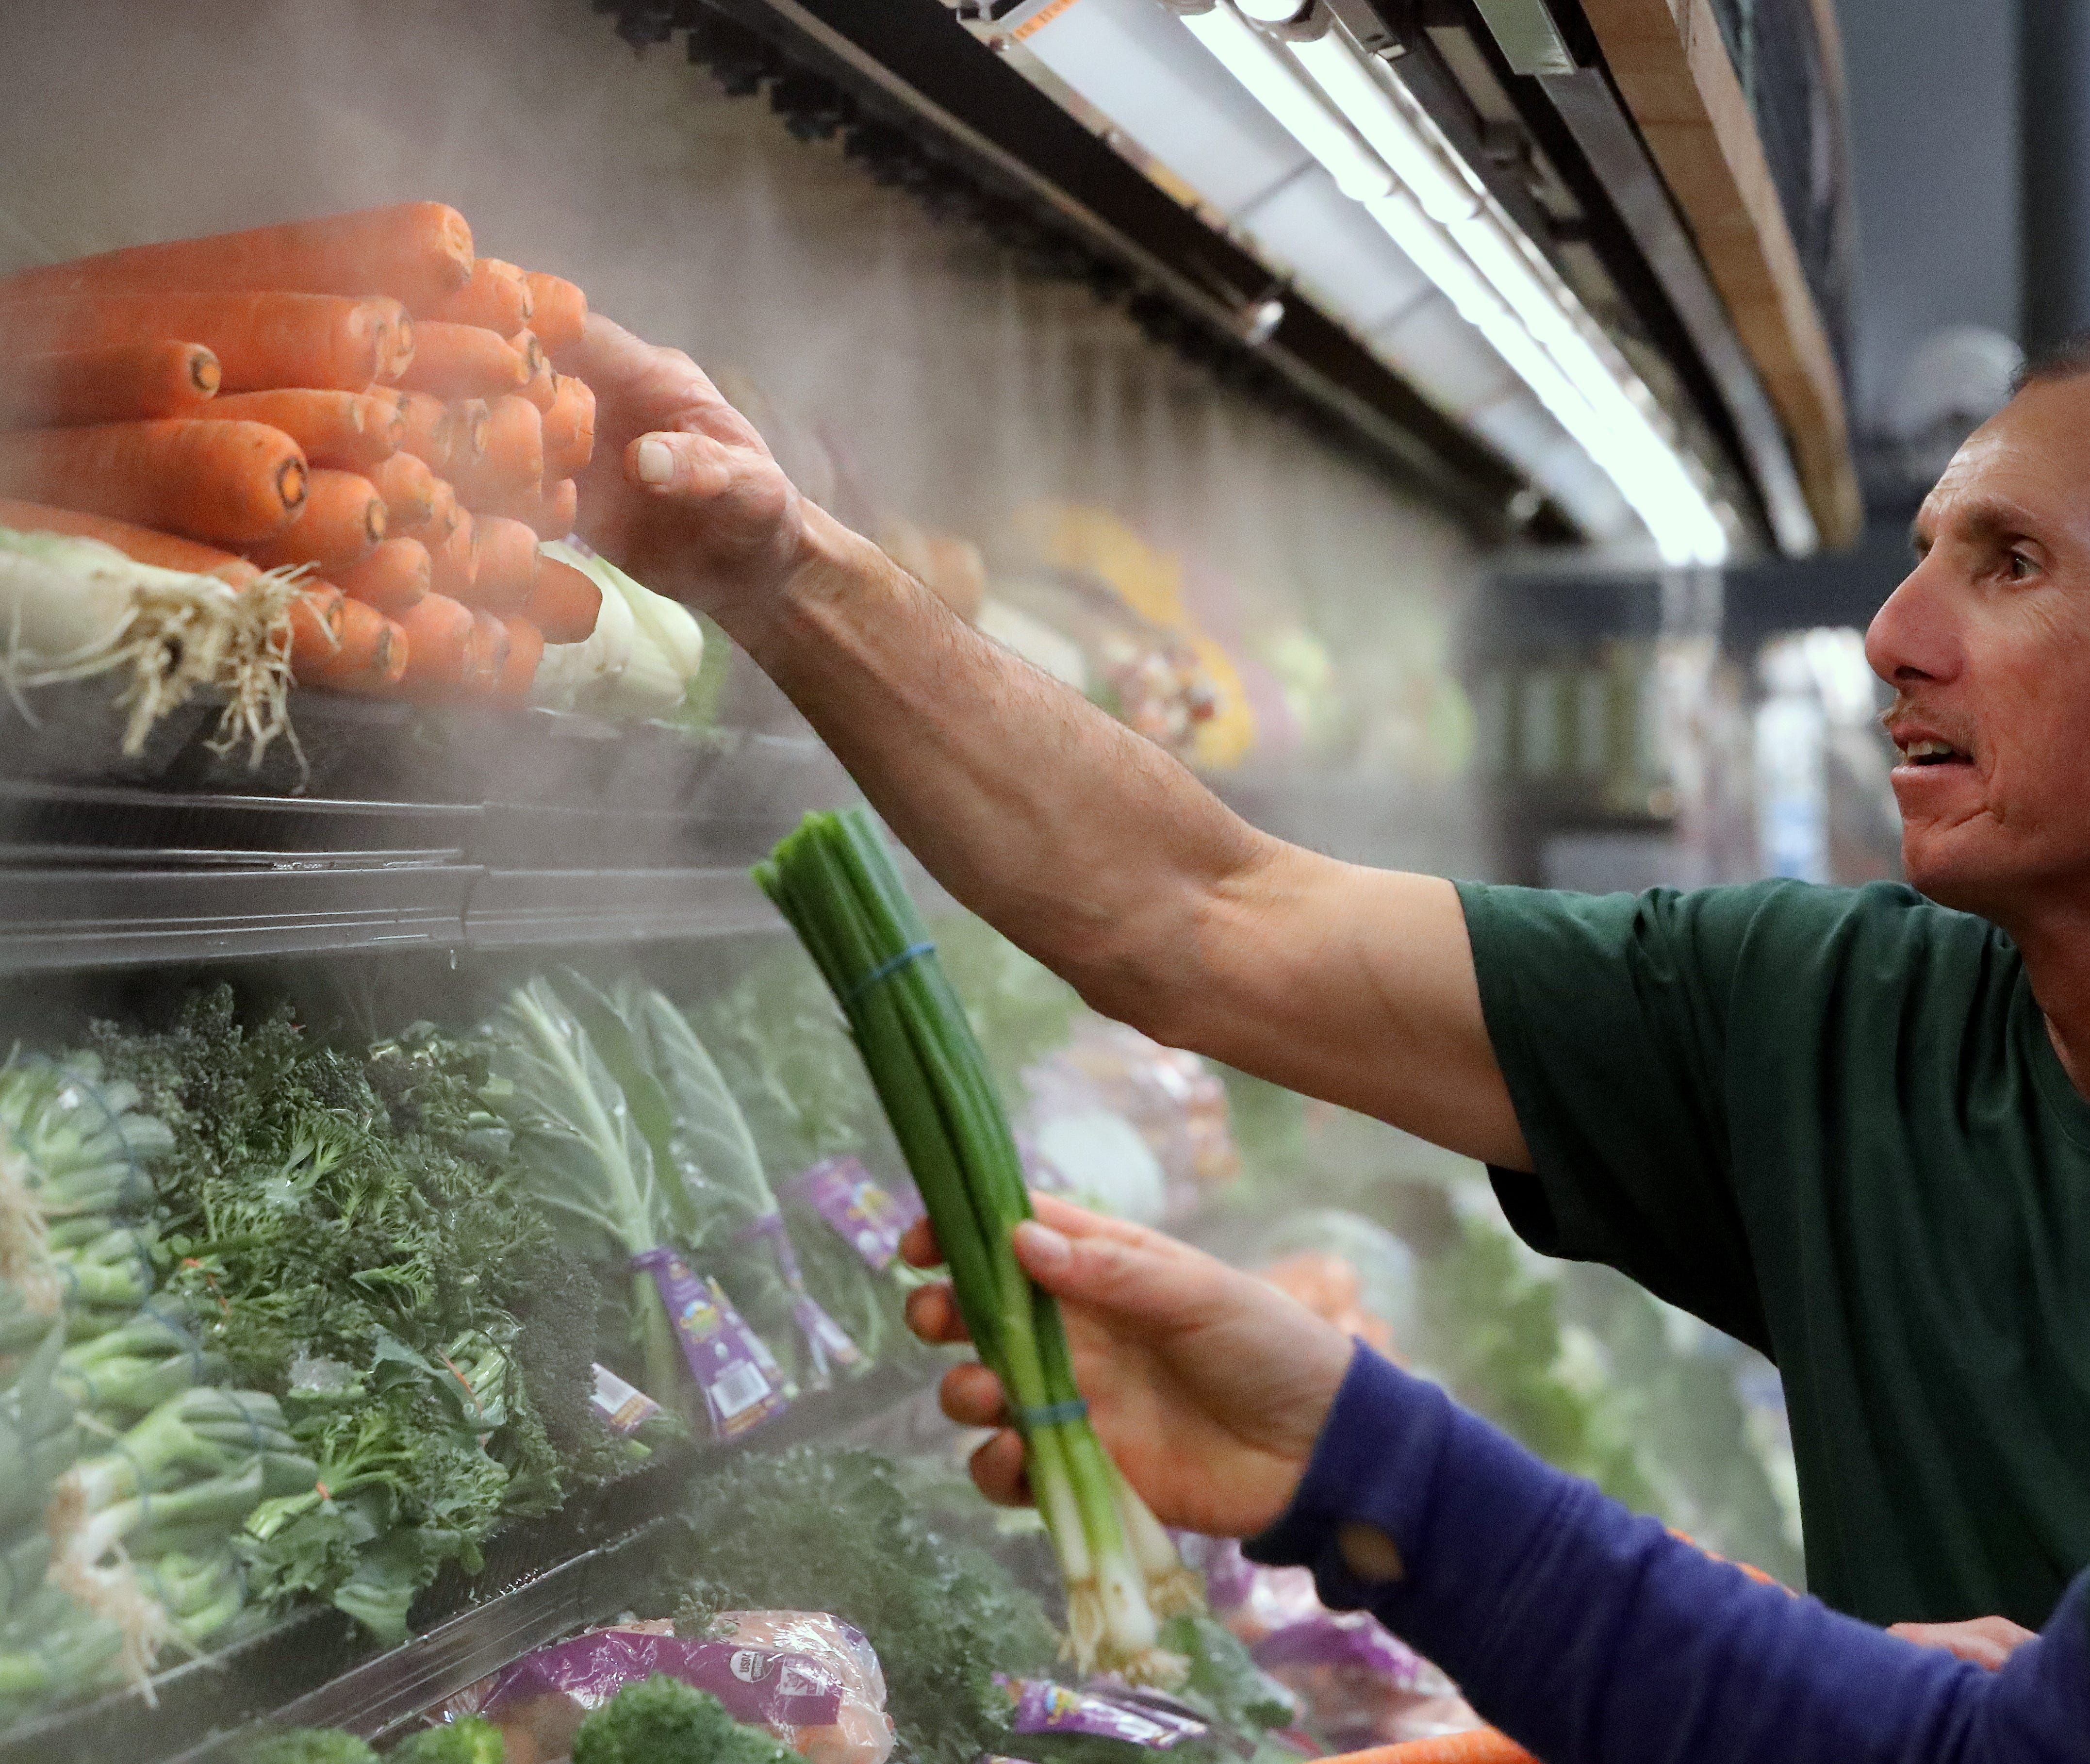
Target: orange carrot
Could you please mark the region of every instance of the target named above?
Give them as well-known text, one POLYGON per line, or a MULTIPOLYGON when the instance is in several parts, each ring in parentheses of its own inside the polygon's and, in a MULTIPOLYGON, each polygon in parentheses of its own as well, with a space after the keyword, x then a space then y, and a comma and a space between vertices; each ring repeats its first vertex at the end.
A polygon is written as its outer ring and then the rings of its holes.
POLYGON ((529 374, 522 356, 497 333, 475 326, 428 321, 416 326, 414 359, 398 382, 410 389, 429 392, 449 398, 490 398, 517 389, 527 382, 529 374))
POLYGON ((574 480, 565 479, 547 484, 479 498, 476 512, 505 515, 529 525, 540 539, 562 539, 574 530, 577 516, 578 492, 574 480))
POLYGON ((596 410, 592 389, 576 376, 562 375, 558 377, 553 404, 544 415, 544 471, 548 480, 575 476, 587 465, 592 454, 596 410))
POLYGON ((398 451, 368 470, 366 475, 386 506, 388 534, 397 534, 424 526, 434 514, 438 479, 426 463, 411 454, 398 451))
POLYGON ((491 407, 488 401, 478 398, 453 401, 448 407, 449 430, 448 471, 453 475, 475 469, 484 456, 489 443, 491 407))
POLYGON ((75 506, 141 525, 164 527, 208 543, 234 545, 257 543, 284 529, 302 509, 307 496, 307 465, 290 437, 259 423, 170 419, 0 434, 0 493, 75 506))
POLYGON ((386 506, 369 480, 353 473, 320 467, 311 471, 309 493, 303 511, 286 529, 264 543, 247 548, 249 557, 266 568, 313 563, 331 579, 335 571, 350 569, 368 556, 386 536, 386 506))
POLYGON ((549 411, 555 397, 557 377, 548 357, 534 333, 526 329, 513 333, 507 341, 522 356, 529 378, 519 389, 520 395, 525 397, 541 411, 549 411))
POLYGON ((176 338, 192 340, 212 350, 221 362, 222 391, 234 392, 286 386, 360 390, 376 377, 385 360, 389 302, 311 294, 157 293, 92 295, 71 298, 0 300, 0 356, 49 351, 75 351, 176 338))
POLYGON ((448 468, 451 432, 449 406, 432 395, 417 393, 395 393, 404 422, 399 449, 420 458, 438 474, 448 468))
POLYGON ((380 290, 419 308, 466 284, 475 258, 470 230, 460 213, 442 204, 417 202, 221 234, 135 247, 22 272, 0 282, 0 299, 18 294, 80 294, 178 288, 217 292, 250 292, 282 290, 346 295, 380 290))
POLYGON ((137 561, 164 568, 200 574, 216 574, 236 587, 243 587, 260 575, 259 569, 247 560, 196 542, 107 517, 0 497, 0 525, 19 531, 52 532, 99 540, 137 561))
POLYGON ((346 618, 346 603, 340 590, 324 583, 307 589, 290 602, 287 655, 297 673, 329 665, 340 652, 346 618))
POLYGON ((401 531, 402 536, 418 538, 432 550, 446 541, 467 515, 451 487, 444 479, 433 480, 431 509, 426 518, 401 531))
POLYGON ((561 561, 540 556, 534 586, 521 613, 540 630, 548 643, 583 642, 592 633, 601 604, 602 590, 586 574, 561 561))
POLYGON ((530 286, 523 272, 514 265, 481 256, 474 260, 468 281, 463 286, 419 308, 417 316, 429 320, 479 326, 509 336, 529 324, 533 304, 530 286))
POLYGON ((1498 1730, 1486 1726, 1453 1734, 1396 1743, 1337 1755, 1321 1761, 1321 1764, 1537 1764, 1531 1754, 1498 1730))
POLYGON ((467 643, 462 684, 469 695, 492 696, 498 691, 513 646, 506 624, 497 616, 482 609, 475 611, 473 632, 467 643))
POLYGON ((387 538, 362 562, 336 575, 334 580, 347 596, 372 606, 389 617, 396 618, 425 597, 431 587, 432 561, 428 549, 413 538, 387 538))
POLYGON ((0 359, 0 428, 76 425, 195 414, 216 394, 221 376, 217 357, 203 345, 170 341, 153 341, 0 359))
POLYGON ((483 454, 470 465, 453 463, 450 476, 461 497, 470 506, 510 493, 535 490, 544 476, 544 454, 542 413, 527 398, 511 394, 490 403, 483 454))
POLYGON ((460 509, 456 526, 439 544, 430 547, 432 562, 432 587, 436 593, 460 600, 471 596, 477 571, 479 540, 475 517, 460 509))
POLYGON ((431 592, 398 621, 405 634, 408 656, 401 685, 408 691, 438 692, 458 686, 464 678, 467 647, 473 637, 475 620, 471 609, 442 594, 431 592))
POLYGON ((533 589, 539 564, 536 535, 522 523, 500 516, 476 514, 473 518, 477 539, 477 563, 470 588, 457 596, 475 608, 500 614, 521 610, 533 589))
POLYGON ((345 690, 379 691, 397 683, 405 671, 410 656, 410 643, 401 626, 372 605, 350 598, 342 601, 341 626, 336 645, 329 650, 301 656, 294 643, 292 656, 293 669, 299 685, 329 686, 345 690))
POLYGON ((277 389, 230 394, 214 401, 198 415, 206 420, 234 419, 265 423, 292 437, 313 465, 365 472, 394 453, 406 427, 404 413, 394 400, 338 390, 277 389))
POLYGON ((543 272, 527 272, 525 276, 534 300, 530 325, 547 351, 555 356, 579 342, 589 311, 585 294, 576 285, 543 272))
POLYGON ((532 623, 520 616, 510 616, 505 620, 510 643, 507 661, 501 672, 496 695, 507 703, 526 703, 544 650, 544 639, 532 623))
POLYGON ((385 384, 398 381, 411 364, 416 350, 417 333, 415 320, 403 303, 389 297, 366 295, 366 299, 381 299, 385 308, 385 325, 376 380, 385 384))

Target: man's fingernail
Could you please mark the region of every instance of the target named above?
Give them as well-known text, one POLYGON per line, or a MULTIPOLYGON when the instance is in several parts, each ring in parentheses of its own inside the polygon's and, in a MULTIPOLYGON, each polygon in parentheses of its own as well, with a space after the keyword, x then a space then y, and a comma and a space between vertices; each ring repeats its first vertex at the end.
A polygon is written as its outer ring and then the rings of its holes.
POLYGON ((1071 1254, 1071 1242, 1062 1233, 1034 1220, 1020 1223, 1013 1234, 1026 1254, 1026 1258, 1034 1266, 1052 1267, 1064 1263, 1071 1254))
POLYGON ((637 452, 638 472, 641 482, 651 484, 664 484, 672 479, 673 470, 673 454, 667 442, 658 437, 649 437, 640 441, 637 452))

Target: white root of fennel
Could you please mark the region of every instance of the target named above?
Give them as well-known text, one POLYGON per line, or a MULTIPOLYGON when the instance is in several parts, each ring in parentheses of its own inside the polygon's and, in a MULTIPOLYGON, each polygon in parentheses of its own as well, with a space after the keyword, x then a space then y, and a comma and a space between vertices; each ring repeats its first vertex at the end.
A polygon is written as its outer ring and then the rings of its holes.
POLYGON ((29 1161, 0 1128, 0 1284, 12 1285, 30 1315, 55 1319, 62 1307, 62 1284, 49 1249, 49 1224, 28 1182, 29 1161))
POLYGON ((39 687, 124 671, 130 679, 115 703, 129 712, 121 749, 127 756, 140 753, 153 726, 201 690, 221 692, 226 702, 212 751, 226 754, 246 740, 255 765, 277 738, 289 735, 290 612, 305 570, 270 572, 243 589, 217 579, 141 565, 98 540, 0 531, 0 678, 27 720, 36 721, 24 694, 39 687))

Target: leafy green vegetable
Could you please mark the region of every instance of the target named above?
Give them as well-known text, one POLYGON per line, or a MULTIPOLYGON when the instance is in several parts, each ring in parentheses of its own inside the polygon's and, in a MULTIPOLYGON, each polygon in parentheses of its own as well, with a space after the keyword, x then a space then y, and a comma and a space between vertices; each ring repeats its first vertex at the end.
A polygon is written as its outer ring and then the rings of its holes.
MULTIPOLYGON (((496 1070, 510 1087, 504 1099, 530 1190, 539 1203, 578 1226, 591 1253, 601 1261, 618 1263, 676 1242, 681 1233, 676 1194, 660 1173, 629 1100, 584 1026, 548 980, 540 975, 512 992, 495 1020, 496 1070)), ((632 1310, 643 1360, 642 1388, 664 1404, 680 1387, 676 1348, 668 1315, 650 1276, 639 1271, 630 1276, 632 1310)))
POLYGON ((573 1764, 794 1764, 797 1755, 763 1731, 737 1723, 716 1697, 664 1674, 658 1674, 627 1686, 581 1723, 573 1745, 573 1764))
POLYGON ((240 1753, 240 1764, 378 1764, 377 1754, 365 1740, 340 1730, 305 1728, 282 1730, 266 1734, 248 1743, 240 1753))
MULTIPOLYGON (((448 1560, 476 1567, 480 1542, 504 1516, 545 1510, 560 1497, 558 1460, 514 1362, 515 1282, 551 1241, 544 1219, 522 1201, 506 1125, 492 1105, 504 1096, 482 1048, 418 1025, 362 1058, 318 1046, 282 1010, 249 1030, 239 1022, 229 987, 190 998, 170 1030, 140 1035, 97 1025, 89 1042, 111 1078, 133 1086, 171 1129, 171 1145, 155 1168, 161 1244, 172 1265, 154 1301, 240 1382, 278 1400, 295 1451, 312 1461, 300 1488, 271 1485, 239 1541, 258 1598, 327 1597, 383 1637, 400 1637, 411 1598, 448 1560)), ((133 1396, 172 1374, 141 1353, 116 1360, 133 1396)))
POLYGON ((500 1729, 490 1722, 472 1715, 415 1733, 387 1753, 387 1764, 503 1764, 503 1742, 500 1729))
POLYGON ((927 1527, 890 1463, 868 1452, 797 1448, 779 1454, 746 1454, 723 1462, 693 1486, 686 1508, 697 1581, 678 1620, 699 1627, 718 1609, 796 1609, 830 1611, 864 1632, 877 1653, 888 1686, 888 1707, 902 1738, 927 1764, 970 1764, 979 1752, 998 1750, 1006 1734, 1005 1701, 992 1686, 993 1674, 1046 1671, 1057 1654, 1057 1641, 1043 1606, 981 1551, 953 1542, 927 1527))

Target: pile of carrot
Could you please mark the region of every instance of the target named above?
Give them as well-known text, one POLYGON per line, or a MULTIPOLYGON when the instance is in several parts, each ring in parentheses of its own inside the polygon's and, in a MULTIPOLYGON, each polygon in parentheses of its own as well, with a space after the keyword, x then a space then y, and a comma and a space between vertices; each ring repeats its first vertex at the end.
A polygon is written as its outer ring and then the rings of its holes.
POLYGON ((475 254, 469 225, 454 208, 424 201, 221 235, 131 247, 0 278, 0 523, 101 538, 140 561, 218 574, 242 586, 260 570, 299 567, 308 579, 285 640, 299 684, 422 698, 525 701, 546 644, 580 642, 593 630, 600 593, 581 573, 539 557, 538 544, 574 527, 576 477, 593 449, 594 394, 553 363, 581 337, 586 297, 572 282, 475 254))

